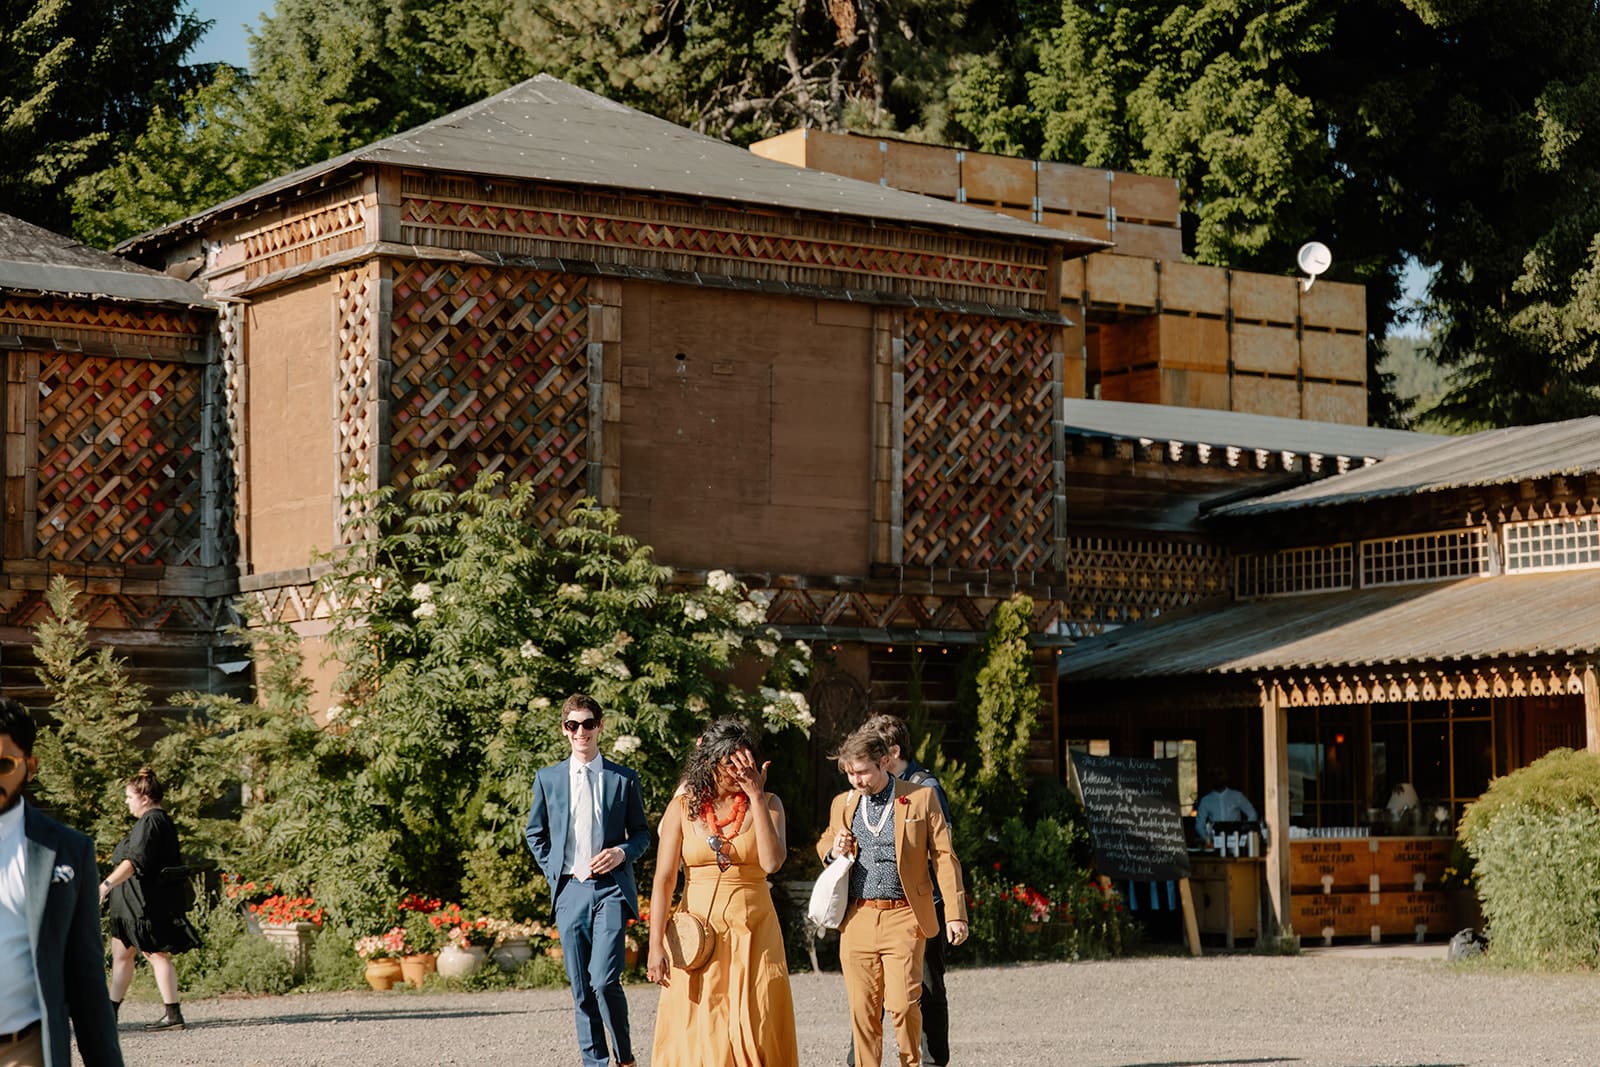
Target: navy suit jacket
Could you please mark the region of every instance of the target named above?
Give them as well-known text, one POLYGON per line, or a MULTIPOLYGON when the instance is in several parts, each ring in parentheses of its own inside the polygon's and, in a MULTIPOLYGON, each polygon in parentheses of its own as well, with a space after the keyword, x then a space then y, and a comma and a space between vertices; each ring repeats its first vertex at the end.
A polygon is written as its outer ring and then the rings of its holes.
MULTIPOLYGON (((642 801, 642 793, 637 772, 602 758, 600 789, 603 848, 621 847, 627 860, 609 872, 620 886, 631 918, 639 918, 637 888, 632 866, 642 856, 649 846, 649 832, 642 801)), ((525 836, 529 847, 551 889, 552 908, 562 885, 562 868, 570 822, 570 759, 540 769, 536 776, 525 836)))
POLYGON ((123 1067, 115 1020, 106 987, 105 952, 101 932, 98 893, 99 876, 93 846, 88 837, 40 813, 24 801, 25 892, 27 917, 41 1010, 45 1067, 71 1067, 68 1018, 86 1067, 123 1067))

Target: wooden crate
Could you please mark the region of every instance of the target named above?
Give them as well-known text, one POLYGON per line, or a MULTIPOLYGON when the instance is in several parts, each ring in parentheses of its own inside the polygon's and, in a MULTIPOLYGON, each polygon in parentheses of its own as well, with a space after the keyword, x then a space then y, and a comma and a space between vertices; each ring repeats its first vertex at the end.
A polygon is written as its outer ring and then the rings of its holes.
POLYGON ((1037 176, 1033 160, 984 153, 966 152, 960 166, 960 183, 969 202, 1000 203, 1032 209, 1037 189, 1037 176))
POLYGON ((1240 375, 1233 377, 1232 410, 1242 412, 1290 418, 1301 418, 1301 412, 1299 384, 1293 379, 1261 378, 1240 375))
POLYGON ((1042 208, 1051 211, 1108 216, 1111 200, 1111 171, 1043 161, 1039 165, 1037 186, 1042 208))
POLYGON ((1366 377, 1366 343, 1364 335, 1306 330, 1301 335, 1301 364, 1307 377, 1336 379, 1345 382, 1362 383, 1366 377))
POLYGON ((1253 321, 1269 321, 1294 324, 1298 309, 1299 283, 1295 278, 1260 274, 1236 270, 1231 272, 1230 300, 1235 318, 1253 321))
POLYGON ((1174 227, 1178 225, 1180 207, 1178 184, 1175 179, 1120 172, 1114 172, 1110 185, 1110 198, 1120 224, 1122 219, 1147 223, 1156 223, 1174 227))
POLYGON ((1075 305, 1082 301, 1085 285, 1085 261, 1082 257, 1063 261, 1061 269, 1061 294, 1063 302, 1075 305))
POLYGON ((1182 256, 1182 232, 1174 227, 1122 222, 1119 218, 1108 236, 1116 244, 1112 251, 1117 254, 1163 260, 1180 260, 1182 256))
POLYGON ((1365 289, 1362 285, 1324 281, 1317 281, 1310 290, 1302 292, 1300 300, 1300 314, 1304 325, 1347 330, 1366 333, 1365 289))
POLYGON ((1099 331, 1099 365, 1102 373, 1156 366, 1161 354, 1161 342, 1159 328, 1159 317, 1151 315, 1104 324, 1099 331))
POLYGON ((1320 892, 1336 890, 1366 890, 1370 888, 1371 859, 1370 838, 1294 840, 1290 844, 1290 885, 1294 892, 1320 892))
POLYGON ((1232 333, 1232 358, 1236 370, 1294 376, 1299 368, 1300 356, 1299 346, 1294 329, 1285 327, 1260 325, 1235 321, 1232 333))
POLYGON ((1382 892, 1375 894, 1372 909, 1372 924, 1381 935, 1394 936, 1412 936, 1419 940, 1430 934, 1435 935, 1453 931, 1453 909, 1450 894, 1442 891, 1424 891, 1420 892, 1382 892))
POLYGON ((1154 308, 1157 294, 1155 261, 1095 252, 1087 258, 1085 287, 1092 303, 1109 305, 1154 308))
POLYGON ((1109 219, 1102 216, 1082 216, 1064 212, 1045 210, 1040 213, 1040 224, 1051 228, 1101 240, 1111 240, 1113 236, 1111 231, 1109 219))
POLYGON ((1367 391, 1365 386, 1349 385, 1332 385, 1315 382, 1306 382, 1302 398, 1302 417, 1308 420, 1362 426, 1367 425, 1367 391))
POLYGON ((960 185, 960 167, 956 158, 956 150, 940 146, 897 141, 883 141, 885 147, 882 175, 888 185, 895 188, 953 200, 958 196, 960 185))
POLYGON ((1342 892, 1338 893, 1290 893, 1290 924, 1296 934, 1303 938, 1371 937, 1374 925, 1375 911, 1371 893, 1365 892, 1342 892))
POLYGON ((1451 851, 1452 839, 1439 837, 1370 838, 1376 848, 1372 855, 1372 873, 1382 890, 1398 889, 1416 892, 1438 889, 1451 851))
POLYGON ((1226 314, 1228 303, 1228 274, 1225 268, 1170 261, 1163 264, 1160 281, 1160 296, 1164 310, 1178 310, 1221 317, 1226 314))

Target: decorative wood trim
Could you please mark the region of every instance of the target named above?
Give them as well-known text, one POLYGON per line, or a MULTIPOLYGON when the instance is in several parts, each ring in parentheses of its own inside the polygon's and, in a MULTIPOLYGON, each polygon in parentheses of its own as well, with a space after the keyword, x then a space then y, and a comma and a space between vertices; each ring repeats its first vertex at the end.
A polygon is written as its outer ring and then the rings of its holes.
POLYGON ((822 218, 795 219, 795 215, 590 191, 578 192, 551 186, 495 182, 491 191, 476 179, 408 172, 402 176, 400 240, 404 243, 457 247, 519 255, 590 258, 600 249, 604 261, 653 269, 682 270, 851 289, 872 289, 980 301, 993 299, 1038 310, 1054 309, 1059 293, 1048 288, 1048 246, 822 218))
POLYGON ((1147 619, 1175 609, 1231 595, 1232 570, 1228 552, 1222 546, 1190 541, 1079 536, 1067 538, 1063 547, 1065 565, 1059 580, 1062 598, 1067 602, 1066 631, 1075 637, 1093 636, 1115 627, 1147 619))
POLYGON ((335 375, 333 406, 335 414, 335 497, 333 522, 343 544, 357 534, 350 524, 361 512, 354 498, 379 487, 378 457, 381 449, 379 409, 381 369, 380 330, 383 289, 380 283, 381 263, 375 262, 337 275, 333 326, 335 375))
POLYGON ((145 303, 76 301, 66 299, 0 294, 0 349, 27 349, 74 352, 103 356, 204 361, 211 316, 205 309, 167 307, 145 303))
POLYGON ((220 306, 217 319, 219 352, 218 377, 222 395, 219 414, 226 429, 218 437, 225 450, 218 458, 218 471, 225 467, 229 471, 234 501, 232 512, 230 553, 233 559, 247 560, 251 559, 248 517, 250 510, 251 486, 247 477, 248 425, 248 368, 245 357, 245 334, 247 317, 244 304, 226 301, 220 306))
MULTIPOLYGON (((215 634, 230 622, 226 598, 108 591, 98 591, 91 585, 80 593, 75 603, 79 618, 95 630, 166 632, 215 634)), ((14 584, 0 591, 0 626, 31 628, 53 617, 45 598, 46 578, 41 578, 36 588, 21 588, 14 584)))
POLYGON ((1588 663, 1547 664, 1507 662, 1477 666, 1448 666, 1386 667, 1369 671, 1354 669, 1313 673, 1289 672, 1259 676, 1258 684, 1278 688, 1285 706, 1293 707, 1551 695, 1583 695, 1588 663))
POLYGON ((364 181, 358 180, 335 189, 299 200, 288 211, 294 212, 239 233, 226 243, 217 258, 213 275, 232 273, 242 267, 246 278, 257 279, 343 251, 359 247, 368 242, 368 207, 364 181))

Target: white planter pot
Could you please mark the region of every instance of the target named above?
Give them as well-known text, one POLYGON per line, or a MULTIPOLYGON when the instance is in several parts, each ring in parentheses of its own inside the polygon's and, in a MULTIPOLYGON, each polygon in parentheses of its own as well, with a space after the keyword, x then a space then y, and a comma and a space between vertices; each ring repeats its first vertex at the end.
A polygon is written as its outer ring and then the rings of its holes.
POLYGON ((530 943, 525 939, 511 939, 502 942, 493 949, 492 958, 504 973, 513 973, 531 960, 533 953, 530 943))
POLYGON ((481 968, 488 959, 488 950, 479 946, 464 948, 453 946, 447 946, 438 953, 437 972, 441 977, 452 978, 466 977, 481 968))

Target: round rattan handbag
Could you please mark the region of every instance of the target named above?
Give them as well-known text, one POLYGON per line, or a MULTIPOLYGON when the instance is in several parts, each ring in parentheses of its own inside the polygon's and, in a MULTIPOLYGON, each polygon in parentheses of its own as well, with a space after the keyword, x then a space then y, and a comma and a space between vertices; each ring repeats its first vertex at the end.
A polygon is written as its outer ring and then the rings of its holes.
POLYGON ((715 946, 715 931, 706 920, 686 910, 681 909, 671 913, 664 934, 665 947, 671 966, 689 972, 699 971, 709 961, 715 946))

